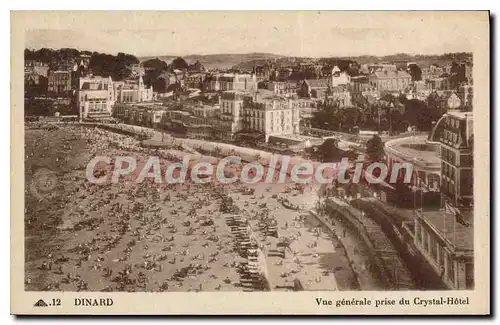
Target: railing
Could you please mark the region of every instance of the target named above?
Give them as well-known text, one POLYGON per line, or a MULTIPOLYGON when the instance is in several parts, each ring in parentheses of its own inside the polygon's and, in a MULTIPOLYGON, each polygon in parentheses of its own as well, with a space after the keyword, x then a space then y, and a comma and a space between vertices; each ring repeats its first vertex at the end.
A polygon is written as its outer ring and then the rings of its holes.
POLYGON ((419 160, 415 157, 409 154, 407 154, 395 148, 396 145, 407 142, 408 141, 408 137, 404 138, 401 138, 388 141, 385 144, 385 149, 386 153, 394 155, 403 160, 410 162, 415 162, 420 166, 435 169, 440 169, 440 162, 435 162, 437 163, 430 162, 423 160, 419 160))

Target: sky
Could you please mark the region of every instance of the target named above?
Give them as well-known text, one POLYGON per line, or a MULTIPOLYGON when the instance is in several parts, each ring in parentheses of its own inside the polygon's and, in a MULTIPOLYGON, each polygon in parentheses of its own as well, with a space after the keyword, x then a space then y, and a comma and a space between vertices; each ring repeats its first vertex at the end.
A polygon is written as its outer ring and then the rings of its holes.
POLYGON ((52 13, 50 20, 34 13, 29 22, 30 29, 25 35, 26 48, 37 49, 44 47, 57 48, 67 47, 113 54, 124 52, 140 57, 147 56, 262 52, 291 56, 312 57, 374 55, 380 56, 399 53, 418 54, 440 54, 448 52, 471 52, 475 38, 489 36, 474 34, 475 22, 481 20, 474 13, 452 12, 332 12, 299 11, 277 12, 213 12, 82 12, 52 13))

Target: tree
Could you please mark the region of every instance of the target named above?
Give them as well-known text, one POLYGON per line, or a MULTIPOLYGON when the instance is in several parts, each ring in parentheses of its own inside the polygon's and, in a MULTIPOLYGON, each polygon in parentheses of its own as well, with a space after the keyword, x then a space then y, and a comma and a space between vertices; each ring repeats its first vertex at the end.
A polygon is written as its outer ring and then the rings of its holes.
POLYGON ((343 123, 344 127, 346 127, 350 132, 353 127, 358 126, 359 122, 360 119, 362 114, 360 109, 356 107, 346 107, 340 116, 344 117, 343 123))
POLYGON ((164 93, 166 90, 166 83, 165 79, 161 78, 158 78, 152 82, 153 91, 155 92, 164 93))
POLYGON ((131 73, 129 66, 138 62, 138 59, 134 56, 128 54, 120 53, 116 56, 94 52, 90 59, 89 67, 92 72, 96 75, 106 77, 110 76, 114 80, 122 80, 130 77, 131 73))
POLYGON ((118 62, 122 62, 126 65, 137 64, 139 63, 139 61, 135 56, 128 54, 120 52, 117 55, 116 59, 118 62))
POLYGON ((458 84, 466 80, 465 75, 465 66, 456 62, 452 62, 451 73, 451 75, 450 80, 453 85, 458 86, 458 84))
POLYGON ((349 157, 349 155, 344 151, 338 148, 337 143, 338 145, 338 139, 328 138, 316 149, 316 154, 321 161, 328 162, 334 161, 335 162, 341 161, 342 157, 349 157))
POLYGON ((404 132, 405 130, 405 124, 403 120, 403 116, 400 112, 400 111, 395 109, 390 112, 390 118, 392 129, 393 131, 404 132))
POLYGON ((337 130, 336 127, 338 126, 338 122, 333 123, 333 117, 332 113, 327 110, 323 108, 319 109, 321 110, 313 111, 313 116, 311 120, 311 123, 313 127, 322 129, 333 130, 337 130))
POLYGON ((162 74, 162 72, 167 70, 168 66, 166 62, 157 58, 153 59, 147 60, 142 63, 144 68, 147 68, 144 75, 143 80, 146 86, 153 86, 153 91, 162 93, 166 91, 166 83, 164 79, 160 77, 162 74))
POLYGON ((409 67, 409 72, 412 78, 412 81, 418 81, 422 80, 422 73, 421 69, 418 65, 414 64, 411 64, 409 67))
POLYGON ((405 103, 405 108, 404 119, 411 125, 416 126, 419 130, 428 131, 432 128, 432 122, 440 118, 438 110, 428 107, 426 103, 416 99, 412 99, 405 103))
POLYGON ((178 57, 172 61, 171 66, 172 69, 187 70, 189 66, 186 62, 182 57, 178 57))
POLYGON ((152 59, 144 61, 142 64, 145 68, 151 68, 151 70, 156 70, 163 71, 167 70, 168 64, 164 61, 157 58, 153 59, 152 59))
POLYGON ((381 139, 378 135, 374 135, 368 142, 367 140, 366 148, 366 152, 369 158, 374 161, 379 161, 383 159, 385 155, 383 143, 381 139))
POLYGON ((288 80, 293 80, 297 81, 307 79, 315 79, 316 76, 314 72, 310 71, 293 71, 291 75, 288 78, 288 80))

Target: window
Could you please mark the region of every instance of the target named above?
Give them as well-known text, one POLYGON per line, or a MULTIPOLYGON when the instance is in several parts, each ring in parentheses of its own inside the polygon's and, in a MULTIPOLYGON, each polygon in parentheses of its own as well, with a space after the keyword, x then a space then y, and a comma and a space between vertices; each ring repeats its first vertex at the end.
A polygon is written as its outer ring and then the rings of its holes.
POLYGON ((440 180, 439 176, 435 174, 429 174, 428 177, 428 182, 429 186, 433 189, 437 189, 439 188, 439 184, 440 180))
POLYGON ((429 234, 426 230, 426 232, 424 232, 423 241, 424 241, 423 246, 424 246, 424 250, 427 252, 429 252, 430 249, 429 244, 429 234))
POLYGON ((453 282, 455 282, 454 265, 452 257, 450 254, 447 254, 447 277, 453 282))
POLYGON ((472 166, 472 155, 461 155, 460 158, 460 166, 468 167, 472 166))
POLYGON ((420 242, 424 244, 424 249, 425 247, 425 231, 423 227, 421 227, 420 238, 420 242))
POLYGON ((433 261, 437 261, 437 243, 434 237, 432 235, 430 238, 430 255, 433 261))
POLYGON ((474 287, 474 264, 472 263, 468 263, 465 265, 466 287, 468 289, 473 289, 474 287))

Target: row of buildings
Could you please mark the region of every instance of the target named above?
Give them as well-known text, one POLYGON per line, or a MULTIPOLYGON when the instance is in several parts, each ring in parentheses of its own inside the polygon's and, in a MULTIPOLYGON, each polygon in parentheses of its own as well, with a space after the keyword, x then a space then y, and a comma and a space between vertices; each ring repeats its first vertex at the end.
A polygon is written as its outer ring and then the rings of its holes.
MULTIPOLYGON (((25 83, 25 92, 29 93, 31 90, 35 90, 35 94, 43 94, 52 97, 61 97, 66 98, 74 96, 79 89, 81 84, 80 79, 85 77, 91 75, 90 68, 90 55, 81 54, 77 59, 60 62, 56 62, 46 63, 34 60, 25 60, 25 67, 24 75, 25 83)), ((131 78, 135 81, 132 83, 138 83, 138 81, 145 73, 144 67, 140 63, 128 66, 131 72, 131 78)), ((126 89, 128 81, 122 82, 121 88, 126 89)), ((124 95, 127 96, 127 91, 124 91, 124 95)), ((114 82, 118 84, 121 82, 114 82)))
POLYGON ((272 136, 291 136, 300 133, 300 107, 296 100, 275 94, 267 90, 251 91, 232 90, 223 92, 219 98, 219 104, 213 105, 198 105, 189 110, 168 110, 163 106, 145 103, 141 104, 115 103, 113 111, 113 115, 118 119, 128 123, 151 126, 185 133, 188 137, 208 139, 218 139, 228 141, 233 140, 238 136, 261 137, 267 141, 272 136))
POLYGON ((82 118, 101 118, 111 116, 113 111, 113 106, 117 103, 131 103, 150 102, 154 100, 154 95, 152 87, 146 87, 141 76, 134 80, 119 81, 115 82, 109 76, 108 78, 93 76, 79 78, 79 84, 76 93, 78 115, 82 118))
POLYGON ((451 90, 455 91, 464 86, 468 87, 472 87, 472 76, 469 65, 465 65, 468 72, 465 78, 461 82, 449 75, 437 74, 435 75, 422 73, 422 79, 417 81, 405 70, 398 70, 384 65, 367 75, 360 75, 355 77, 351 77, 345 72, 333 71, 330 78, 314 79, 306 79, 299 83, 297 91, 300 96, 320 99, 331 94, 340 92, 337 88, 342 85, 344 93, 348 93, 352 96, 359 94, 366 96, 379 97, 385 93, 390 93, 396 95, 404 94, 408 99, 414 99, 425 100, 431 93, 435 92, 451 90))
POLYGON ((52 97, 69 97, 73 95, 77 88, 79 83, 78 79, 88 71, 90 62, 90 56, 82 54, 79 58, 72 61, 46 63, 34 60, 26 60, 24 75, 25 93, 30 94, 32 93, 36 95, 43 94, 52 97))
POLYGON ((351 67, 347 70, 341 70, 337 65, 327 71, 323 66, 310 62, 302 62, 295 68, 280 68, 267 64, 255 68, 249 73, 241 73, 207 72, 199 62, 194 64, 192 69, 179 69, 169 68, 162 72, 159 77, 165 80, 167 92, 155 94, 152 88, 145 86, 142 77, 148 68, 144 68, 141 63, 130 67, 134 77, 130 80, 116 81, 105 78, 88 76, 89 57, 83 57, 78 59, 70 69, 53 71, 46 65, 36 62, 26 61, 25 77, 29 84, 40 83, 40 78, 47 76, 48 95, 52 97, 67 97, 76 98, 77 111, 81 118, 108 115, 112 113, 112 106, 116 103, 149 102, 157 98, 168 101, 168 98, 187 99, 202 96, 217 97, 227 91, 258 92, 267 90, 281 97, 307 101, 308 109, 312 112, 318 104, 335 106, 341 108, 354 106, 361 107, 375 103, 387 94, 425 101, 441 115, 448 110, 448 102, 459 98, 464 107, 471 107, 473 90, 471 64, 456 65, 455 70, 448 66, 442 67, 435 65, 422 69, 422 80, 414 82, 410 71, 414 64, 408 61, 405 65, 389 64, 374 64, 358 67, 351 67), (291 76, 298 71, 320 71, 319 78, 311 79, 292 79, 291 76), (457 78, 450 77, 458 70, 463 71, 466 81, 456 84, 457 78), (364 73, 351 77, 350 68, 358 69, 364 73))
MULTIPOLYGON (((413 80, 411 72, 416 63, 409 62, 397 64, 377 63, 358 66, 352 62, 347 70, 341 70, 338 66, 328 69, 313 60, 310 62, 301 62, 292 67, 281 67, 270 64, 254 67, 250 73, 239 73, 207 72, 201 63, 197 62, 185 69, 166 69, 157 76, 165 81, 165 93, 159 93, 158 97, 165 98, 179 92, 196 89, 204 93, 216 93, 233 90, 252 91, 259 89, 267 89, 280 96, 305 98, 314 101, 333 104, 342 107, 357 106, 361 102, 373 103, 388 93, 399 96, 404 95, 408 99, 417 99, 425 102, 432 95, 436 108, 442 110, 447 107, 443 105, 453 93, 460 97, 465 104, 467 98, 472 98, 472 64, 466 63, 442 66, 432 65, 421 69, 421 80, 413 80), (298 73, 318 72, 313 79, 296 79, 298 73), (351 76, 353 68, 359 72, 351 76), (460 78, 455 78, 456 74, 460 74, 460 78)), ((83 55, 72 64, 53 66, 55 71, 46 64, 27 60, 25 66, 25 84, 27 89, 45 88, 49 97, 71 97, 81 90, 79 79, 87 75, 90 57, 83 55)), ((153 91, 141 84, 141 77, 149 70, 140 63, 129 67, 132 72, 132 80, 116 82, 117 86, 113 86, 113 95, 110 102, 120 102, 147 101, 153 91)))

